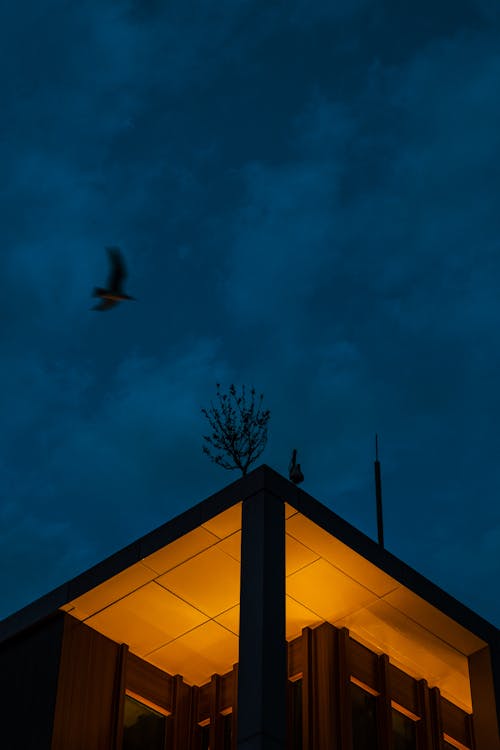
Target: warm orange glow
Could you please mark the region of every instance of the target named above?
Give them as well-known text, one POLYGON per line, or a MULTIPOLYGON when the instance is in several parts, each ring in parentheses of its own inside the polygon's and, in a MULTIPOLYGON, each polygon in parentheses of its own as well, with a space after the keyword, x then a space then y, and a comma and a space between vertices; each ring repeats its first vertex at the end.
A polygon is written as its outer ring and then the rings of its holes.
POLYGON ((161 576, 156 580, 159 584, 210 617, 214 617, 218 614, 238 604, 239 600, 240 564, 217 546, 206 550, 161 576))
POLYGON ((451 737, 445 733, 443 733, 443 738, 446 742, 459 750, 470 750, 470 748, 457 740, 451 737))
MULTIPOLYGON (((239 599, 241 546, 241 503, 238 503, 209 521, 64 606, 65 610, 115 641, 129 644, 131 651, 171 674, 181 673, 188 682, 202 685, 215 673, 224 674, 238 661, 239 599)), ((453 703, 470 712, 471 704, 467 656, 485 645, 482 641, 285 503, 286 527, 286 636, 289 641, 300 635, 304 626, 314 627, 327 620, 337 627, 346 626, 354 638, 375 652, 388 654, 391 663, 416 678, 424 678, 453 703)))
POLYGON ((355 676, 351 675, 349 681, 361 688, 365 691, 374 696, 380 695, 380 693, 376 690, 362 681, 355 677, 355 676))
POLYGON ((414 721, 419 721, 421 717, 420 717, 405 707, 392 700, 391 701, 391 707, 398 711, 400 713, 404 715, 414 721))
POLYGON ((208 681, 213 673, 222 674, 231 670, 233 665, 238 662, 238 637, 214 621, 211 620, 162 647, 148 654, 147 660, 161 669, 173 674, 182 674, 187 683, 202 684, 208 681))
POLYGON ((66 611, 115 641, 128 644, 131 651, 171 674, 182 674, 188 683, 203 684, 215 673, 227 672, 238 659, 239 600, 240 575, 239 550, 241 542, 241 502, 204 524, 64 606, 66 611))
MULTIPOLYGON (((393 664, 417 679, 425 677, 431 686, 439 687, 443 696, 468 712, 472 710, 467 656, 485 645, 482 641, 338 540, 298 512, 286 519, 286 533, 309 550, 315 561, 288 575, 286 583, 287 599, 287 632, 298 633, 302 627, 317 625, 318 618, 327 620, 337 627, 347 626, 353 638, 377 653, 386 653, 393 664), (289 596, 297 603, 289 606, 289 596)), ((287 550, 293 548, 287 538, 287 550)))

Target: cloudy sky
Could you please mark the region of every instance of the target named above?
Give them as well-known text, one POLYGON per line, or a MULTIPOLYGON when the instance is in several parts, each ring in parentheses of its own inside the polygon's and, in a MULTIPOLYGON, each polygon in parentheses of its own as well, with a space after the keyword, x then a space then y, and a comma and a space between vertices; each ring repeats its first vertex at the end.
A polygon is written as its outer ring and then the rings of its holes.
POLYGON ((254 385, 271 411, 268 446, 259 460, 286 474, 292 448, 297 446, 308 492, 376 539, 373 469, 375 431, 379 433, 387 548, 493 623, 500 625, 500 602, 495 592, 500 574, 500 208, 500 14, 496 0, 339 0, 335 2, 232 0, 89 0, 83 3, 31 0, 1 5, 0 249, 0 617, 5 617, 238 477, 210 463, 201 450, 206 424, 200 409, 215 397, 215 382, 254 385), (128 266, 127 292, 138 299, 104 313, 91 311, 93 287, 105 284, 108 272, 106 245, 120 245, 128 266))

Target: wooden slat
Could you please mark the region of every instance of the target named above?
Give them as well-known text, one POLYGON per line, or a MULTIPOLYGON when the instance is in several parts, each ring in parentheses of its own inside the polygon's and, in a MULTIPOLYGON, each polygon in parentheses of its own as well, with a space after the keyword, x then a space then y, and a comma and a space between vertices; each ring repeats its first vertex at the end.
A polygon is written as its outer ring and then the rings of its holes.
POLYGON ((417 687, 418 707, 417 712, 421 718, 417 725, 418 747, 424 750, 434 750, 434 745, 432 727, 432 719, 430 703, 430 697, 428 685, 426 679, 422 679, 418 681, 417 687))
POLYGON ((65 620, 63 646, 62 650, 52 746, 52 750, 114 750, 115 728, 116 715, 114 701, 120 650, 117 644, 67 614, 65 620))
POLYGON ((347 643, 348 649, 348 665, 349 673, 373 689, 378 691, 378 668, 377 655, 361 644, 350 637, 347 643))
POLYGON ((444 732, 464 745, 470 748, 470 737, 468 719, 469 715, 446 699, 441 696, 441 712, 442 728, 444 732))
POLYGON ((127 658, 125 682, 125 686, 134 693, 147 699, 170 712, 173 712, 173 696, 174 678, 170 675, 147 662, 130 652, 127 658))
POLYGON ((113 698, 114 710, 114 720, 112 729, 114 733, 111 744, 114 750, 122 750, 123 738, 124 708, 124 703, 126 684, 126 671, 128 651, 128 644, 121 644, 119 648, 117 668, 115 675, 115 681, 113 698))
POLYGON ((391 689, 391 699, 418 716, 420 716, 419 712, 418 695, 418 688, 417 681, 409 675, 393 665, 389 664, 390 681, 391 689))
POLYGON ((336 641, 336 635, 335 628, 327 622, 313 630, 313 694, 314 712, 313 741, 315 750, 322 750, 326 748, 337 750, 338 743, 336 733, 336 723, 337 687, 335 677, 336 641))
POLYGON ((237 750, 237 733, 238 711, 238 664, 233 665, 233 672, 232 687, 233 691, 232 704, 233 709, 232 712, 232 746, 231 750, 237 750))
POLYGON ((337 724, 337 745, 339 750, 352 750, 352 725, 349 672, 348 663, 349 633, 347 628, 341 628, 337 633, 337 652, 335 676, 336 677, 337 715, 338 719, 337 724))
POLYGON ((233 671, 231 671, 222 676, 221 680, 218 711, 223 711, 233 707, 233 682, 234 676, 233 671))
POLYGON ((303 679, 302 695, 303 701, 302 743, 303 745, 303 750, 314 750, 313 739, 314 708, 313 699, 313 655, 312 651, 313 647, 313 641, 312 630, 308 627, 303 629, 302 634, 302 649, 303 661, 302 665, 303 679))
POLYGON ((433 745, 433 750, 443 750, 443 734, 441 714, 441 698, 439 688, 434 687, 429 690, 431 721, 433 745))
POLYGON ((299 673, 302 673, 303 669, 303 638, 302 635, 288 643, 288 676, 292 677, 299 673))
POLYGON ((172 746, 173 750, 191 750, 192 740, 192 736, 194 729, 194 716, 192 716, 192 689, 183 680, 181 675, 175 675, 174 680, 174 707, 172 719, 173 719, 173 741, 172 746))
POLYGON ((197 708, 197 716, 196 721, 199 722, 205 721, 205 720, 210 718, 210 697, 211 683, 207 683, 202 686, 199 689, 197 708))
POLYGON ((389 657, 385 654, 378 655, 378 681, 380 694, 377 699, 378 703, 378 720, 380 744, 386 750, 392 750, 393 745, 392 724, 391 687, 389 657))
POLYGON ((215 674, 211 676, 210 689, 210 748, 220 748, 223 738, 223 720, 219 710, 220 702, 220 697, 221 679, 219 675, 215 674))

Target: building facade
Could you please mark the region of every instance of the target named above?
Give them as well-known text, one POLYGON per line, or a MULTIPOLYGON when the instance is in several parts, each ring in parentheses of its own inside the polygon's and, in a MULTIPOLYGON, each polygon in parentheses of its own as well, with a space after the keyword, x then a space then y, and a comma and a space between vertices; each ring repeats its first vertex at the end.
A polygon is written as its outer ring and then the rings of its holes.
POLYGON ((0 708, 7 750, 272 750, 499 750, 500 660, 499 631, 267 466, 261 467, 0 623, 0 708))

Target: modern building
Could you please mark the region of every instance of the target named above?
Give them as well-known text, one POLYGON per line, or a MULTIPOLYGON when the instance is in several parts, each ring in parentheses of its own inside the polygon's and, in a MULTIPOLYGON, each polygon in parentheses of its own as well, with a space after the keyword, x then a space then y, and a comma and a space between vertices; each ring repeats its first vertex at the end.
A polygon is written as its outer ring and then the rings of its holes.
POLYGON ((7 750, 360 750, 499 750, 500 666, 499 631, 295 485, 263 465, 0 623, 1 746, 7 750))

